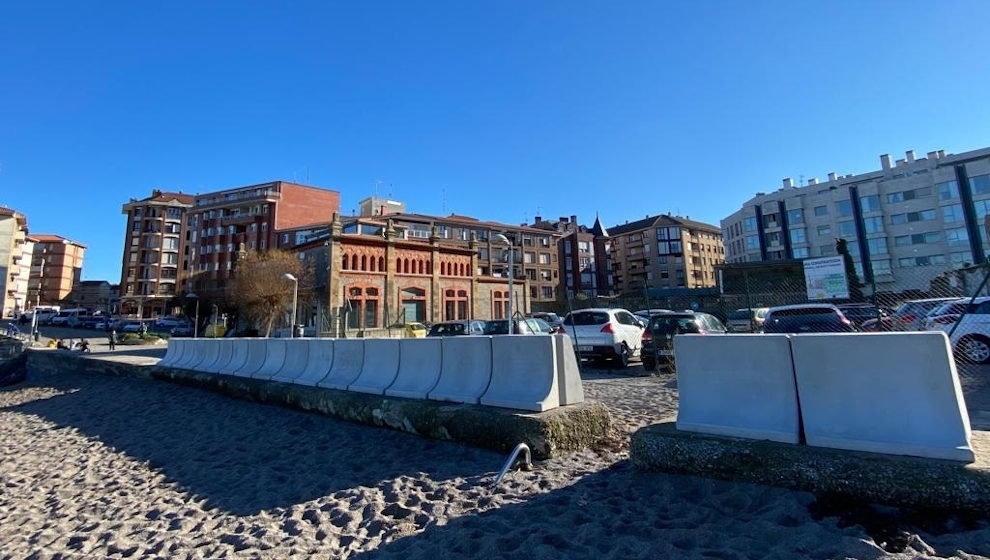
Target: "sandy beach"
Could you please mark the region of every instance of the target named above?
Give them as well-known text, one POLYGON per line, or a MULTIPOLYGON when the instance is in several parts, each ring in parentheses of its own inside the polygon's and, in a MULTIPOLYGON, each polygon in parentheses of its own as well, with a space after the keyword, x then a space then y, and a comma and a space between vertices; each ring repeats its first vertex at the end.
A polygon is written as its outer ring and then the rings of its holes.
MULTIPOLYGON (((609 405, 618 427, 617 444, 538 464, 536 471, 511 473, 497 492, 488 488, 505 457, 496 453, 231 398, 159 381, 62 373, 54 376, 31 376, 27 382, 0 389, 0 559, 109 558, 528 558, 977 558, 990 556, 990 522, 970 519, 911 519, 885 508, 859 512, 859 517, 881 527, 863 528, 854 516, 837 516, 811 494, 694 477, 634 473, 622 443, 635 428, 675 415, 677 394, 674 377, 640 377, 592 371, 585 375, 586 396, 609 405)), ((990 429, 990 389, 985 376, 962 374, 975 429, 990 429)))

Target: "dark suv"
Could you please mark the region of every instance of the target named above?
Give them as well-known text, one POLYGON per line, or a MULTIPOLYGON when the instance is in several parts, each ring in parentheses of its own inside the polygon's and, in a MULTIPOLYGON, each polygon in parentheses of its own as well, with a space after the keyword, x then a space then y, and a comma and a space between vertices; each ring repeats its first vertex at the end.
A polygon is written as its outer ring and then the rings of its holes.
POLYGON ((664 365, 666 369, 672 369, 674 362, 673 337, 678 334, 725 334, 727 330, 723 323, 710 314, 698 312, 670 312, 651 315, 642 336, 641 360, 646 370, 656 370, 659 365, 664 365))
POLYGON ((787 306, 771 307, 766 316, 763 329, 764 333, 780 333, 787 334, 855 332, 856 328, 837 306, 829 304, 800 304, 787 306))

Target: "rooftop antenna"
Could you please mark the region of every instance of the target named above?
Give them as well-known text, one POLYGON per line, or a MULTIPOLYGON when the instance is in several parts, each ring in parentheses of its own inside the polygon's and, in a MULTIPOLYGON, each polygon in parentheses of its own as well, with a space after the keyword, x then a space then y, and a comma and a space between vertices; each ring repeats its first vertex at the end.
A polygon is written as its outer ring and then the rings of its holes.
POLYGON ((391 199, 393 198, 393 186, 391 182, 389 185, 389 187, 388 198, 391 199))
POLYGON ((377 198, 379 195, 379 186, 384 182, 380 180, 376 180, 375 183, 375 197, 377 198))
POLYGON ((800 186, 804 186, 804 176, 805 175, 801 174, 799 176, 799 184, 800 186))
POLYGON ((442 188, 442 215, 446 215, 446 190, 442 188))

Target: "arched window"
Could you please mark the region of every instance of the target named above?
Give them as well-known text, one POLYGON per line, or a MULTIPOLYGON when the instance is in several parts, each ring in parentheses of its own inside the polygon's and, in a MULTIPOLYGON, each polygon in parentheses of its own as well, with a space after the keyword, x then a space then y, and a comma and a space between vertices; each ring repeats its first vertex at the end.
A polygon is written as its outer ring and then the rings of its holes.
POLYGON ((347 288, 349 310, 347 316, 347 323, 349 328, 364 329, 378 327, 379 323, 378 317, 380 306, 380 297, 378 288, 359 285, 354 285, 347 288))
POLYGON ((403 273, 408 274, 410 271, 409 259, 408 258, 403 260, 403 273))
POLYGON ((471 318, 469 311, 467 292, 464 290, 454 291, 456 290, 446 290, 444 293, 444 299, 443 304, 445 320, 454 320, 467 319, 471 318))
POLYGON ((372 256, 371 258, 370 256, 368 263, 369 267, 369 271, 376 271, 376 258, 372 256))
POLYGON ((508 295, 507 291, 495 290, 492 293, 492 317, 496 319, 505 319, 506 317, 508 305, 508 295))
POLYGON ((342 269, 344 270, 348 270, 349 268, 349 259, 347 255, 345 253, 342 258, 342 269))
POLYGON ((356 254, 352 256, 351 265, 351 269, 354 270, 359 270, 359 264, 358 257, 356 254))
POLYGON ((378 257, 378 270, 384 272, 385 270, 384 257, 378 257))
POLYGON ((360 270, 365 271, 367 270, 368 263, 367 262, 367 255, 362 255, 361 258, 361 265, 360 270))

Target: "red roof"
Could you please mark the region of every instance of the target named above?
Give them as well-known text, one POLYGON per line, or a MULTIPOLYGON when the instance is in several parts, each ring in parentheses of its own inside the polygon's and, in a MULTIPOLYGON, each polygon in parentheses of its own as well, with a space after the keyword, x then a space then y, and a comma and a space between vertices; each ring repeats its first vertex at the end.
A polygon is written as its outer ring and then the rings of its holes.
POLYGON ((36 241, 34 242, 45 243, 68 243, 77 245, 86 249, 86 246, 82 244, 55 234, 33 234, 29 236, 36 241))

